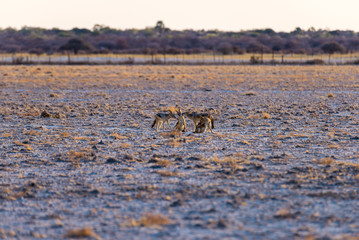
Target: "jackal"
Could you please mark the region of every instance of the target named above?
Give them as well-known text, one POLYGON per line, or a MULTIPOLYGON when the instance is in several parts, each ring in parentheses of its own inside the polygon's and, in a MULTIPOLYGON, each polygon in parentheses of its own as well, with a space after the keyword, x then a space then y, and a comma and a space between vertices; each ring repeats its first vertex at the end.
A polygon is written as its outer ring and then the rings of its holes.
POLYGON ((180 132, 183 131, 181 132, 186 132, 186 121, 183 114, 182 113, 181 109, 178 109, 177 113, 178 117, 178 121, 176 125, 175 126, 175 130, 180 132))
POLYGON ((212 134, 213 133, 212 129, 213 123, 211 119, 211 118, 205 116, 201 116, 199 119, 198 125, 197 123, 194 133, 203 133, 209 130, 212 134))
POLYGON ((169 111, 169 113, 163 113, 163 112, 155 114, 155 119, 151 127, 152 128, 156 127, 156 131, 157 130, 162 127, 164 130, 165 128, 165 124, 166 122, 168 126, 170 126, 169 123, 170 119, 175 118, 176 118, 172 111, 169 111))
POLYGON ((211 129, 215 128, 214 127, 214 123, 213 116, 211 114, 207 113, 188 112, 185 112, 184 115, 189 118, 189 119, 193 121, 194 127, 194 131, 196 131, 196 127, 200 121, 201 119, 201 117, 205 117, 209 119, 211 123, 211 129))

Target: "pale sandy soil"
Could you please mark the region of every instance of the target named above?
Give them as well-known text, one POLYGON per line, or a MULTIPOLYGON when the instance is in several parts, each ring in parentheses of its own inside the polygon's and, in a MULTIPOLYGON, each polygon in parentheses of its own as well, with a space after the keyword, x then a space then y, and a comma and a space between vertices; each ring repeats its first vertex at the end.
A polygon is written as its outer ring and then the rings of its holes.
POLYGON ((296 239, 359 239, 359 233, 359 68, 351 66, 157 66, 0 66, 0 211, 0 239, 58 239, 82 237, 93 239, 296 239), (214 133, 194 134, 192 124, 188 119, 188 132, 175 134, 168 129, 157 132, 150 128, 155 113, 177 105, 184 110, 199 110, 214 109, 215 123, 214 133), (51 118, 39 117, 44 110, 52 114, 51 118))

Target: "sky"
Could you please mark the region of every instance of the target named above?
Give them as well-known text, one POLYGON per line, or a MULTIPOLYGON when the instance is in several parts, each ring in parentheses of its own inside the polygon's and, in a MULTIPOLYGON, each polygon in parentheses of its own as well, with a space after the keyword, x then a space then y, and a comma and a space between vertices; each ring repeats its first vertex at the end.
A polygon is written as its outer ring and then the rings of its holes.
POLYGON ((191 29, 196 30, 210 30, 235 31, 270 28, 276 31, 293 31, 297 26, 305 30, 311 27, 316 29, 339 30, 351 30, 359 32, 359 0, 183 0, 177 1, 169 0, 37 0, 0 0, 0 28, 4 29, 8 27, 19 29, 23 27, 59 28, 68 30, 76 27, 91 29, 96 23, 118 29, 141 29, 155 26, 156 22, 160 20, 164 22, 165 26, 173 30, 191 29))

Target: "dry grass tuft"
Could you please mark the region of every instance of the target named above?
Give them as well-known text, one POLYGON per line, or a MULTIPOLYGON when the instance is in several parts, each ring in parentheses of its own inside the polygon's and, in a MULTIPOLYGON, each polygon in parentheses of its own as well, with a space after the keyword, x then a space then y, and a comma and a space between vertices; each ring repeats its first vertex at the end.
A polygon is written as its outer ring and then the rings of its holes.
POLYGON ((139 227, 137 226, 146 227, 161 227, 162 225, 166 225, 171 224, 171 220, 167 217, 160 214, 154 214, 146 213, 146 214, 139 219, 140 220, 134 220, 133 218, 130 225, 134 227, 139 227))
POLYGON ((283 218, 281 219, 290 218, 295 218, 298 213, 295 212, 289 208, 282 208, 278 210, 274 215, 275 218, 283 218))
POLYGON ((172 140, 168 140, 166 143, 166 145, 170 146, 171 147, 177 147, 181 146, 181 142, 179 142, 179 141, 175 139, 170 139, 172 140))
POLYGON ((120 143, 120 148, 125 149, 132 147, 132 145, 128 143, 122 143, 121 145, 120 143))
POLYGON ((82 161, 91 161, 95 156, 94 152, 89 149, 82 149, 79 151, 71 150, 66 154, 67 156, 68 161, 71 162, 77 166, 78 166, 79 162, 82 161))
POLYGON ((84 227, 86 228, 78 229, 74 229, 67 231, 67 233, 63 236, 66 238, 87 238, 91 237, 99 240, 100 238, 101 240, 100 236, 95 233, 92 228, 88 227, 84 227))
POLYGON ((174 131, 174 130, 170 132, 159 133, 159 135, 165 138, 173 138, 180 137, 182 133, 178 131, 174 131))
POLYGON ((250 92, 243 93, 244 96, 255 96, 255 93, 252 91, 250 92))
POLYGON ((25 135, 39 135, 42 133, 37 132, 39 131, 33 130, 28 131, 24 132, 25 135))
POLYGON ((67 132, 64 132, 60 133, 60 136, 64 138, 67 138, 71 136, 71 134, 67 132))
POLYGON ((127 139, 127 136, 116 134, 118 133, 113 133, 109 136, 112 138, 117 139, 115 140, 120 140, 127 139))
POLYGON ((7 138, 12 137, 13 136, 13 132, 9 132, 11 133, 2 133, 2 137, 7 138))
POLYGON ((338 165, 347 166, 352 167, 358 170, 359 170, 359 163, 353 163, 339 162, 338 165))
POLYGON ((174 171, 163 170, 160 170, 156 171, 160 176, 165 177, 169 177, 178 176, 179 174, 178 172, 174 171))
POLYGON ((262 118, 265 119, 271 119, 271 117, 269 113, 263 112, 262 114, 262 118))
POLYGON ((171 162, 169 160, 165 159, 163 160, 157 160, 156 165, 163 167, 167 167, 171 165, 171 162))
POLYGON ((69 158, 70 159, 74 159, 72 160, 83 158, 87 156, 87 152, 83 151, 80 151, 70 150, 67 154, 69 158))
POLYGON ((326 158, 318 159, 319 160, 313 159, 313 161, 319 164, 328 165, 330 165, 334 163, 335 161, 333 158, 329 157, 326 158))

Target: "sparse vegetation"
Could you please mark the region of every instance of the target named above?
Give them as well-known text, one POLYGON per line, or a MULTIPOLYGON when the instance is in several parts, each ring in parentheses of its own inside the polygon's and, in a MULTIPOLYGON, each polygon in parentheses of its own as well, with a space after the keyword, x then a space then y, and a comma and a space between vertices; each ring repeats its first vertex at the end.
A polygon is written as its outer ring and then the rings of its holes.
MULTIPOLYGON (((190 30, 179 31, 168 29, 162 21, 158 21, 154 26, 143 29, 130 29, 126 30, 116 29, 97 24, 91 29, 83 29, 75 28, 70 30, 54 29, 45 29, 26 26, 19 30, 11 28, 0 29, 0 53, 13 54, 9 63, 14 64, 32 64, 34 56, 46 55, 40 63, 53 64, 54 53, 72 52, 76 55, 80 53, 109 54, 146 54, 149 58, 148 62, 154 64, 171 62, 170 58, 187 58, 183 55, 196 54, 208 54, 215 64, 223 63, 226 57, 236 58, 245 53, 251 54, 244 58, 253 64, 263 63, 263 54, 268 54, 269 61, 275 64, 284 63, 289 55, 296 54, 314 55, 324 53, 332 54, 338 52, 359 53, 358 33, 350 30, 338 30, 334 31, 310 28, 308 30, 297 28, 290 32, 276 32, 271 29, 257 29, 235 32, 227 32, 215 30, 200 31, 190 30), (22 56, 17 53, 31 53, 33 56, 22 56), (280 59, 273 59, 274 55, 278 55, 280 59)), ((83 57, 77 61, 73 61, 69 56, 68 64, 89 64, 87 57, 83 57)), ((133 57, 122 56, 124 64, 131 64, 135 62, 133 57)), ((105 57, 103 64, 111 64, 115 63, 109 57, 105 57)), ((308 60, 309 64, 319 63, 321 61, 308 60)), ((349 62, 357 60, 350 58, 349 62)), ((204 61, 198 59, 195 61, 204 61)))

